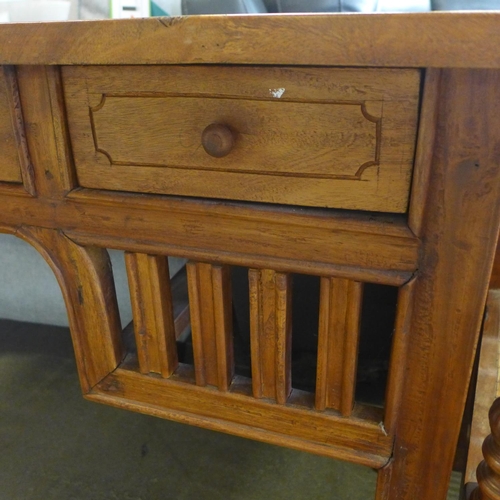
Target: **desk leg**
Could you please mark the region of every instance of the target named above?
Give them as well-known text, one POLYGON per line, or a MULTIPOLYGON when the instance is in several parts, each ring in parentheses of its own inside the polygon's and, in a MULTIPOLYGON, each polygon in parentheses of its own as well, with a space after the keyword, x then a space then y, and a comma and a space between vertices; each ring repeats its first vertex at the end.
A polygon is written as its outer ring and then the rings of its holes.
POLYGON ((446 496, 484 307, 500 220, 500 72, 491 70, 470 70, 453 69, 441 71, 435 140, 433 145, 429 188, 421 232, 422 250, 418 271, 410 299, 413 305, 408 328, 408 351, 401 404, 396 418, 394 451, 391 464, 379 474, 378 499, 401 500, 444 500, 446 496))

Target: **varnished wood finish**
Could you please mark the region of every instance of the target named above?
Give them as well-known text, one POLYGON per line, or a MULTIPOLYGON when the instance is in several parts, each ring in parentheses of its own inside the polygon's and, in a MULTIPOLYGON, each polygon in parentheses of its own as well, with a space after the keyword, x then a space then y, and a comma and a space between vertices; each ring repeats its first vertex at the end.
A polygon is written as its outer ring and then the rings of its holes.
POLYGON ((251 269, 249 273, 251 354, 252 364, 252 384, 254 397, 274 399, 279 404, 285 404, 291 390, 291 276, 271 270, 257 270, 251 269))
POLYGON ((490 282, 490 288, 493 289, 500 289, 500 247, 498 241, 495 256, 492 272, 490 282))
POLYGON ((0 231, 14 234, 31 244, 41 254, 53 271, 61 289, 66 304, 82 391, 87 392, 108 374, 117 367, 123 357, 123 351, 120 339, 120 322, 109 258, 105 250, 95 247, 84 247, 76 244, 56 230, 26 226, 16 229, 0 226, 0 231))
POLYGON ((406 212, 408 201, 416 134, 420 72, 415 70, 233 67, 209 66, 195 67, 153 66, 148 68, 122 67, 64 67, 63 75, 71 136, 80 186, 84 187, 290 204, 390 212, 406 212), (221 154, 207 154, 201 142, 206 126, 222 127, 227 133, 228 149, 221 154))
POLYGON ((231 382, 234 372, 232 318, 231 288, 229 276, 229 268, 225 266, 214 266, 210 264, 189 262, 187 266, 191 324, 196 380, 198 385, 213 385, 222 390, 227 390, 231 382))
POLYGON ((424 220, 427 195, 434 151, 434 142, 436 135, 438 101, 439 99, 439 87, 441 74, 439 69, 427 68, 425 74, 418 137, 415 160, 415 165, 412 186, 408 225, 417 236, 421 235, 424 220))
POLYGON ((78 22, 48 23, 41 25, 7 25, 0 31, 0 47, 9 47, 0 56, 0 64, 90 65, 149 64, 215 64, 318 65, 374 67, 500 68, 500 56, 496 48, 500 45, 500 16, 495 12, 432 12, 428 13, 367 14, 349 13, 332 15, 234 16, 191 16, 182 18, 118 20, 91 24, 78 22), (71 40, 70 44, 60 40, 71 40))
POLYGON ((167 257, 133 253, 126 253, 125 257, 134 321, 134 329, 139 365, 141 373, 158 373, 165 377, 170 376, 177 367, 177 353, 175 341, 176 336, 167 257))
POLYGON ((0 189, 0 204, 3 208, 2 219, 5 223, 16 224, 20 213, 33 224, 53 228, 59 228, 80 244, 91 244, 143 253, 181 256, 204 261, 220 262, 251 267, 270 267, 277 270, 301 272, 306 274, 335 275, 363 281, 400 285, 407 281, 417 269, 418 241, 408 228, 403 217, 323 211, 306 212, 299 209, 282 209, 273 212, 268 207, 162 197, 152 198, 131 194, 112 194, 87 190, 78 190, 60 202, 45 199, 33 200, 0 189))
POLYGON ((33 244, 52 267, 65 296, 82 387, 87 399, 354 462, 379 469, 376 500, 445 500, 500 223, 500 52, 500 13, 433 13, 404 15, 222 16, 58 24, 0 25, 0 63, 8 65, 0 82, 0 130, 8 146, 0 152, 0 231, 15 234, 33 244), (353 398, 362 286, 366 281, 399 287, 385 409, 363 406, 353 398), (295 389, 291 375, 292 274, 318 275, 322 283, 316 394, 295 389), (230 265, 249 268, 252 379, 233 375, 230 265), (176 363, 171 298, 166 256, 190 258, 188 282, 194 353, 194 364, 176 363), (139 336, 137 355, 124 353, 111 268, 105 247, 126 250, 132 300, 139 336), (203 150, 200 132, 214 122, 229 124, 236 143, 226 156, 214 159, 203 150), (368 165, 359 179, 312 179, 308 176, 351 175, 380 144, 380 165, 368 165), (326 131, 337 138, 330 150, 318 137, 326 131), (400 215, 342 210, 337 208, 400 211, 400 215), (244 149, 241 135, 248 130, 256 134, 244 138, 256 147, 244 149), (255 174, 264 177, 260 185, 248 181, 255 174), (186 113, 201 122, 190 128, 186 113), (187 130, 197 145, 185 143, 187 130))
POLYGON ((16 113, 20 111, 19 106, 16 107, 15 102, 14 88, 15 76, 14 68, 10 67, 2 67, 0 73, 0 143, 2 146, 2 157, 0 161, 0 182, 11 182, 18 183, 22 182, 20 160, 23 156, 23 151, 19 150, 20 145, 16 138, 16 130, 19 135, 19 127, 22 123, 18 123, 16 113))
POLYGON ((403 395, 407 355, 412 314, 412 301, 416 280, 413 279, 399 289, 398 298, 397 309, 390 360, 390 365, 386 395, 384 425, 386 432, 394 434, 396 424, 403 395))
POLYGON ((76 186, 76 181, 70 145, 68 140, 65 113, 59 69, 55 67, 35 66, 22 66, 17 69, 20 94, 25 126, 28 131, 27 136, 27 141, 34 172, 37 194, 47 198, 61 198, 76 186))
POLYGON ((423 498, 445 499, 453 460, 482 316, 497 234, 500 206, 500 177, 498 173, 499 150, 495 147, 500 121, 499 97, 500 71, 444 70, 441 76, 436 134, 425 220, 422 231, 422 258, 412 298, 413 313, 410 319, 405 378, 397 425, 389 497, 404 500, 423 498), (477 119, 467 119, 472 113, 477 119))
MULTIPOLYGON (((15 141, 15 146, 17 150, 17 156, 24 190, 32 196, 36 195, 35 181, 33 168, 26 138, 26 134, 25 125, 20 98, 17 73, 15 67, 11 66, 4 66, 3 71, 5 80, 6 100, 10 114, 12 126, 11 130, 15 141)), ((9 132, 6 138, 4 135, 2 143, 5 150, 9 149, 10 144, 9 132)), ((3 176, 0 176, 0 181, 4 180, 3 176)))
POLYGON ((233 150, 235 142, 235 134, 230 127, 224 124, 212 123, 204 129, 201 135, 201 143, 206 153, 216 158, 221 158, 228 155, 233 150))
POLYGON ((493 403, 489 413, 489 418, 491 430, 491 434, 486 439, 483 446, 484 461, 481 462, 477 470, 477 477, 479 485, 472 493, 470 500, 500 500, 500 398, 493 403))
POLYGON ((239 390, 238 385, 233 383, 234 390, 230 392, 221 392, 209 387, 203 387, 171 379, 145 377, 134 370, 124 367, 114 371, 87 395, 89 399, 98 400, 124 408, 133 409, 183 422, 210 428, 307 451, 330 457, 344 459, 377 468, 386 463, 391 453, 391 439, 384 434, 376 422, 380 415, 375 412, 361 408, 348 419, 333 414, 321 413, 316 415, 314 427, 307 424, 311 422, 309 412, 292 405, 278 405, 250 397, 248 392, 239 390))
POLYGON ((333 278, 322 278, 320 290, 319 330, 318 339, 318 361, 316 391, 316 409, 321 410, 332 408, 341 412, 342 416, 349 416, 353 410, 355 388, 359 335, 359 328, 362 298, 362 284, 348 280, 333 278))

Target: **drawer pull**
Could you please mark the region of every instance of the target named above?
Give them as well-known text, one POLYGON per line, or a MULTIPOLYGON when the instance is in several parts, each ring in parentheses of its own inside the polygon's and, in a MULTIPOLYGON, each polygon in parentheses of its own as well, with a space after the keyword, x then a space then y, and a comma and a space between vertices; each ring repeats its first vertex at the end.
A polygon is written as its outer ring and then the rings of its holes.
POLYGON ((202 133, 201 139, 203 147, 207 154, 213 157, 220 158, 228 155, 231 151, 233 149, 235 140, 234 135, 230 128, 226 125, 213 123, 207 126, 202 133))

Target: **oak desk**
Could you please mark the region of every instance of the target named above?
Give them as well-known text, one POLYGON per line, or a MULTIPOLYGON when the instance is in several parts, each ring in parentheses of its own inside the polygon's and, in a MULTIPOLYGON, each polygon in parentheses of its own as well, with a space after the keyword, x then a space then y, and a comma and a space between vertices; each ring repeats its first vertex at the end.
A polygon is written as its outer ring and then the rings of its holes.
POLYGON ((52 267, 66 301, 82 388, 87 399, 359 463, 379 470, 376 499, 444 500, 481 321, 500 219, 500 13, 431 13, 382 15, 227 16, 0 26, 0 208, 0 229, 32 243, 52 267), (354 394, 363 282, 400 287, 384 410, 356 403, 354 394), (315 394, 294 389, 290 366, 292 272, 320 276, 318 351, 315 394), (248 267, 252 377, 234 376, 230 265, 248 267), (188 282, 194 357, 193 365, 178 363, 167 261, 169 255, 188 258, 188 282), (122 343, 114 287, 106 248, 125 249, 134 317, 137 355, 128 354, 122 343))

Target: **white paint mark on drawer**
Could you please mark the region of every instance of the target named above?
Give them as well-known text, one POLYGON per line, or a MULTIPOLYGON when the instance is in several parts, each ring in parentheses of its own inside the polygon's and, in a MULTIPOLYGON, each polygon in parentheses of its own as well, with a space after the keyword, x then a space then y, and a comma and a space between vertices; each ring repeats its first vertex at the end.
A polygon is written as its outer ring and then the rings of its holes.
POLYGON ((277 88, 275 89, 269 89, 270 95, 273 97, 277 98, 281 98, 282 96, 285 92, 285 88, 277 88))

